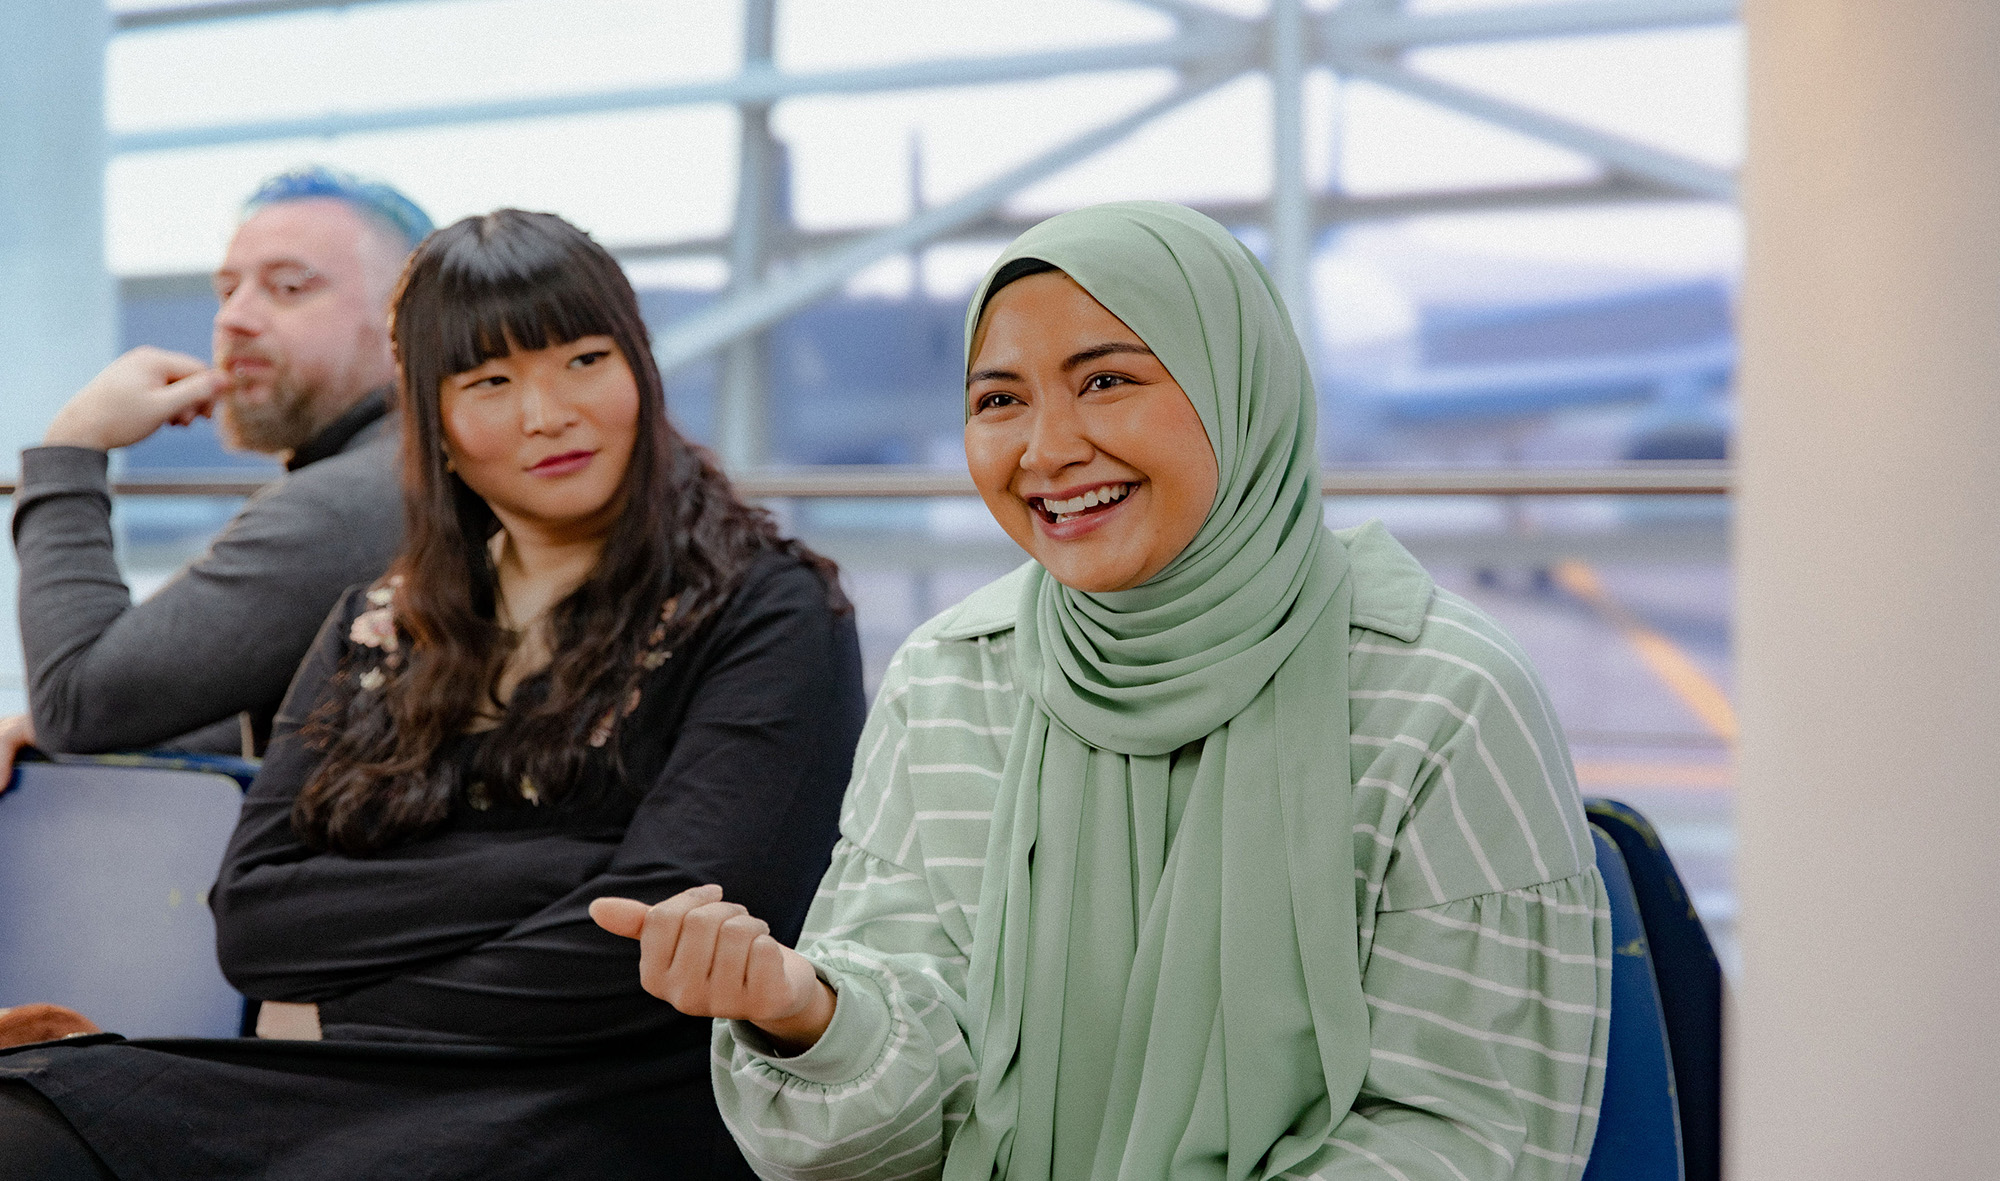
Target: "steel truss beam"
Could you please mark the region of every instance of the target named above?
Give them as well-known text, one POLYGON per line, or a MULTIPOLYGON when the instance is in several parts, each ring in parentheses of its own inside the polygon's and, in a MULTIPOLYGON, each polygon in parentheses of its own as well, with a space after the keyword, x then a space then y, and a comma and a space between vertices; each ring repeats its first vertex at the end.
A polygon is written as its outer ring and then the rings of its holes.
MULTIPOLYGON (((729 289, 732 297, 740 297, 765 279, 772 256, 773 230, 785 220, 779 192, 782 148, 770 130, 772 107, 768 102, 739 104, 738 187, 729 254, 729 289)), ((761 333, 746 333, 734 340, 723 354, 716 447, 726 468, 741 470, 765 460, 769 388, 767 337, 761 333)), ((775 47, 776 0, 743 0, 745 67, 770 68, 775 47)))
POLYGON ((1272 0, 1267 26, 1269 47, 1266 69, 1270 79, 1273 145, 1271 194, 1268 219, 1271 235, 1270 259, 1273 278, 1296 330, 1312 356, 1316 329, 1308 275, 1315 236, 1311 223, 1311 189, 1305 175, 1304 98, 1307 40, 1302 0, 1272 0))
MULTIPOLYGON (((1351 197, 1332 193, 1314 196, 1312 224, 1327 226, 1442 214, 1686 199, 1683 191, 1634 178, 1614 176, 1600 181, 1351 197)), ((728 256, 733 239, 726 235, 611 247, 614 254, 626 263, 674 259, 728 256)), ((121 299, 151 299, 208 296, 212 280, 205 272, 126 276, 121 282, 121 299)), ((879 231, 877 227, 813 231, 780 229, 771 240, 771 251, 778 256, 820 254, 856 243, 879 231)), ((962 241, 1008 241, 1039 222, 1040 217, 993 213, 968 221, 952 232, 940 234, 928 244, 962 241)), ((1257 224, 1266 216, 1268 205, 1261 202, 1206 202, 1193 207, 1227 226, 1257 224)))
POLYGON ((113 14, 114 29, 121 32, 329 9, 346 8, 394 0, 210 0, 200 3, 170 4, 152 8, 129 10, 113 14))
MULTIPOLYGON (((568 116, 708 103, 772 102, 811 94, 854 93, 987 84, 1133 69, 1195 67, 1206 59, 1233 57, 1262 36, 1264 22, 1236 18, 1184 0, 1132 0, 1177 16, 1183 27, 1175 37, 1148 44, 952 60, 804 74, 753 66, 728 79, 521 100, 439 105, 118 134, 111 139, 114 153, 154 151, 280 139, 318 137, 542 117, 568 116)), ((1318 20, 1315 59, 1336 67, 1355 58, 1434 45, 1722 23, 1735 19, 1736 0, 1572 0, 1459 13, 1423 15, 1390 14, 1344 5, 1318 20)), ((120 29, 157 27, 176 23, 384 2, 389 0, 229 0, 121 14, 120 29)))
MULTIPOLYGON (((341 9, 370 3, 397 2, 401 0, 201 0, 201 2, 173 4, 118 13, 113 19, 119 31, 209 22, 326 9, 341 9)), ((1215 15, 1214 11, 1194 0, 1129 0, 1134 3, 1173 15, 1183 20, 1199 20, 1215 15)))
MULTIPOLYGON (((1322 193, 1312 196, 1309 223, 1319 227, 1453 213, 1649 201, 1685 201, 1685 190, 1629 176, 1614 176, 1598 181, 1356 196, 1322 193)), ((731 238, 724 235, 612 247, 613 253, 627 263, 682 258, 714 257, 728 254, 731 238)), ((955 230, 930 242, 1010 240, 1035 225, 1042 217, 995 213, 966 222, 955 230)), ((772 241, 779 254, 816 253, 849 244, 878 231, 875 227, 810 231, 784 230, 772 241)), ((1268 213, 1268 203, 1261 201, 1191 203, 1191 207, 1225 225, 1237 226, 1262 223, 1268 213)), ((187 276, 185 282, 205 293, 210 283, 206 275, 187 276)), ((179 282, 179 276, 159 276, 133 282, 179 282)))
MULTIPOLYGON (((673 326, 655 345, 662 371, 669 371, 752 334, 828 294, 872 264, 946 238, 1003 233, 1020 219, 1001 217, 999 208, 1021 190, 1121 140, 1144 124, 1250 69, 1265 68, 1273 77, 1277 184, 1255 216, 1223 219, 1272 223, 1278 278, 1303 314, 1304 263, 1315 224, 1456 208, 1504 208, 1510 191, 1368 199, 1312 197, 1304 191, 1298 105, 1303 67, 1313 62, 1592 157, 1610 171, 1603 184, 1513 190, 1523 203, 1553 203, 1565 199, 1732 198, 1735 177, 1722 169, 1408 69, 1397 59, 1403 51, 1426 46, 1725 22, 1735 17, 1735 0, 1581 0, 1429 15, 1406 15, 1393 3, 1352 0, 1310 21, 1297 0, 1276 0, 1267 20, 1238 19, 1189 0, 1131 0, 1176 17, 1177 35, 1156 43, 788 75, 754 52, 733 78, 608 92, 130 133, 113 137, 114 151, 131 152, 708 103, 734 103, 747 117, 785 98, 1034 80, 1072 74, 1167 68, 1178 70, 1182 82, 1168 95, 1017 166, 951 203, 921 212, 900 226, 858 235, 823 235, 826 248, 771 277, 745 274, 746 257, 814 246, 814 237, 764 223, 756 243, 746 243, 741 224, 730 238, 624 251, 629 258, 724 252, 738 263, 725 299, 673 326)), ((220 0, 132 15, 125 28, 340 5, 318 0, 220 0)))
POLYGON ((753 64, 731 78, 574 95, 392 109, 115 134, 111 146, 118 153, 171 150, 283 139, 325 137, 522 119, 587 115, 712 103, 774 103, 783 99, 823 94, 866 93, 1028 81, 1078 74, 1161 68, 1191 68, 1237 52, 1254 37, 1255 25, 1220 16, 1202 28, 1156 43, 1067 51, 942 60, 893 66, 792 74, 753 64))
MULTIPOLYGON (((1383 12, 1349 2, 1320 18, 1327 43, 1369 50, 1402 49, 1486 41, 1610 33, 1654 28, 1729 23, 1738 18, 1739 0, 1574 0, 1559 4, 1528 4, 1500 8, 1427 14, 1383 12)), ((119 32, 319 10, 333 10, 405 0, 210 0, 118 12, 112 20, 119 32)), ((1210 21, 1221 14, 1193 0, 1128 0, 1188 22, 1210 21)))
POLYGON ((1342 74, 1363 79, 1594 158, 1611 168, 1680 190, 1685 196, 1723 200, 1735 198, 1735 178, 1729 171, 1474 90, 1374 58, 1357 56, 1339 59, 1332 64, 1342 74))
MULTIPOLYGON (((1423 14, 1381 14, 1350 6, 1333 10, 1323 21, 1340 29, 1333 40, 1361 48, 1409 48, 1547 36, 1566 36, 1693 24, 1722 24, 1736 19, 1737 0, 1589 0, 1585 2, 1423 14)), ((320 10, 402 2, 407 0, 209 0, 200 4, 170 4, 115 13, 111 21, 119 32, 320 10)), ((1188 23, 1213 19, 1217 12, 1193 0, 1129 0, 1188 23)))
POLYGON ((1318 18, 1324 52, 1373 53, 1486 42, 1613 33, 1731 23, 1739 17, 1739 0, 1574 0, 1564 2, 1425 14, 1387 12, 1347 3, 1318 18))
POLYGON ((655 344, 655 356, 662 373, 670 372, 745 334, 759 331, 832 292, 858 273, 884 258, 907 253, 992 213, 1017 192, 1125 138, 1144 124, 1214 89, 1234 75, 1219 73, 1182 83, 1166 95, 1117 120, 1073 138, 1013 168, 958 199, 922 213, 900 225, 871 234, 812 259, 674 324, 655 344))

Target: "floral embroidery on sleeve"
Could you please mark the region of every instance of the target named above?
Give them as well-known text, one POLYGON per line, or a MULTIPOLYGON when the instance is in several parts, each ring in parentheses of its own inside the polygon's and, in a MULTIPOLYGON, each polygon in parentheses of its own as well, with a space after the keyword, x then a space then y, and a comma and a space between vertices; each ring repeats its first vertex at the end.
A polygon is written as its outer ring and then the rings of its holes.
POLYGON ((635 712, 641 701, 642 694, 637 682, 641 674, 656 670, 672 656, 672 650, 666 647, 668 625, 677 610, 679 596, 672 596, 663 603, 659 619, 647 638, 647 646, 634 658, 640 673, 634 673, 633 682, 622 705, 606 711, 593 727, 587 742, 592 748, 602 748, 609 740, 619 719, 635 712))
POLYGON ((369 608, 355 617, 349 629, 349 641, 357 645, 376 649, 385 654, 385 660, 362 673, 358 680, 359 689, 366 692, 377 691, 386 682, 388 673, 394 671, 401 663, 400 642, 394 614, 394 594, 403 581, 402 575, 393 575, 383 584, 371 588, 367 593, 369 608))

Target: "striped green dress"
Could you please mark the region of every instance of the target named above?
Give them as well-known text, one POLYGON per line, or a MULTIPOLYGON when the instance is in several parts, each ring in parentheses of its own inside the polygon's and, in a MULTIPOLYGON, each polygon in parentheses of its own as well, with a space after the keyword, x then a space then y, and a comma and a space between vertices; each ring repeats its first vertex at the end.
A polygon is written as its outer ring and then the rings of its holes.
MULTIPOLYGON (((1323 1148, 1285 1177, 1428 1179, 1573 1178, 1583 1172, 1603 1080, 1612 952, 1608 912, 1568 755, 1546 694, 1520 649, 1491 619, 1463 599, 1441 590, 1379 525, 1342 532, 1356 577, 1350 703, 1358 953, 1370 1015, 1370 1069, 1358 1099, 1323 1148)), ((1019 580, 1010 574, 921 627, 893 659, 859 747, 835 853, 799 945, 839 993, 833 1024, 806 1054, 779 1058, 751 1025, 717 1022, 713 1073, 723 1114, 752 1164, 766 1179, 933 1178, 972 1101, 978 1068, 963 1031, 976 1024, 964 985, 994 800, 1018 703, 1011 641, 1019 580)))

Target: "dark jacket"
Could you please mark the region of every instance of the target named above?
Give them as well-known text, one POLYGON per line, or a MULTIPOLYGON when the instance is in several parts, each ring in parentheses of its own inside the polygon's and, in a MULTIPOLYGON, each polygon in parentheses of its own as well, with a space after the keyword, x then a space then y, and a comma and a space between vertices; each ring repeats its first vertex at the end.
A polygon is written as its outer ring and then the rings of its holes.
POLYGON ((170 744, 191 749, 239 750, 238 713, 248 713, 260 752, 279 704, 318 628, 345 588, 378 578, 400 545, 402 529, 395 423, 377 392, 300 448, 287 475, 256 494, 214 539, 207 552, 180 570, 150 598, 134 604, 114 556, 106 453, 83 447, 38 447, 24 451, 12 527, 20 573, 19 616, 37 744, 51 751, 86 753, 170 744))

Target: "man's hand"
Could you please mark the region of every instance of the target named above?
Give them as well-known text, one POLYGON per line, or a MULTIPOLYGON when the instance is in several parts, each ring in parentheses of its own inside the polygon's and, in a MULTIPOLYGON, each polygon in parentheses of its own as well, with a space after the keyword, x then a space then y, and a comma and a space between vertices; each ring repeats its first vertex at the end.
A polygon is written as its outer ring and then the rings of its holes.
POLYGON ((705 885, 688 890, 652 907, 631 899, 604 897, 591 902, 590 916, 608 932, 640 940, 640 977, 643 988, 688 1015, 748 1020, 794 1054, 814 1046, 829 1024, 835 1007, 835 994, 817 975, 808 959, 772 938, 767 925, 738 904, 723 902, 721 886, 705 885))
POLYGON ((12 783, 14 761, 22 749, 33 746, 36 742, 31 715, 22 714, 0 719, 0 792, 4 792, 12 783))
POLYGON ((58 412, 44 439, 44 445, 85 447, 106 451, 143 441, 167 423, 184 426, 210 413, 217 396, 227 383, 226 375, 191 356, 143 345, 124 354, 104 369, 58 412))

